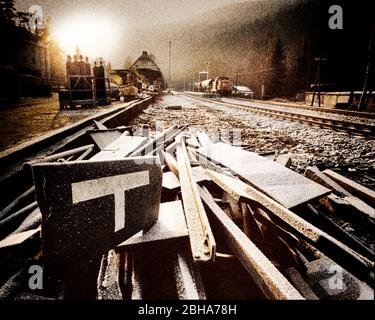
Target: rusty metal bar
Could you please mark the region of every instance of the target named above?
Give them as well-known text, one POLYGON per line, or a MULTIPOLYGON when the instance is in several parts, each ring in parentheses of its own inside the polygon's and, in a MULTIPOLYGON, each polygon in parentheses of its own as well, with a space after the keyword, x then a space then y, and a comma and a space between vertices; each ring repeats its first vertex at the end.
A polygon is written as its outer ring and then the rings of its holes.
POLYGON ((343 188, 354 195, 358 196, 358 197, 366 202, 372 206, 375 207, 375 191, 369 189, 347 178, 346 178, 339 174, 331 170, 325 170, 324 169, 323 174, 333 180, 343 188))
POLYGON ((174 142, 172 143, 165 148, 165 151, 172 155, 176 148, 176 142, 174 142))
POLYGON ((86 156, 87 156, 94 150, 94 146, 92 146, 92 147, 88 149, 84 152, 76 159, 77 161, 84 160, 86 156))
POLYGON ((224 240, 241 263, 249 273, 262 291, 269 299, 285 299, 299 300, 304 298, 301 295, 277 269, 258 248, 236 225, 222 210, 215 202, 210 193, 205 189, 198 187, 200 195, 205 203, 212 213, 215 220, 220 226, 224 240))
MULTIPOLYGON (((36 201, 32 203, 16 212, 11 214, 1 221, 0 222, 0 239, 1 239, 10 232, 12 231, 12 227, 15 222, 17 219, 26 218, 27 215, 31 212, 38 207, 38 205, 36 201)), ((14 227, 13 230, 15 229, 14 227)))
MULTIPOLYGON (((164 141, 157 142, 157 145, 149 152, 145 155, 152 155, 156 153, 156 152, 163 151, 164 149, 164 144, 174 138, 181 133, 184 129, 184 126, 183 128, 177 129, 166 135, 164 141)), ((148 151, 147 149, 146 152, 148 151)))
POLYGON ((0 220, 7 217, 8 215, 12 213, 12 212, 16 207, 20 205, 24 202, 30 201, 30 197, 32 199, 33 194, 34 196, 34 201, 35 199, 35 187, 33 186, 30 188, 17 198, 13 201, 6 207, 0 212, 0 220))
POLYGON ((240 180, 223 175, 207 169, 207 172, 213 181, 224 190, 237 200, 245 203, 257 205, 268 214, 271 214, 279 223, 287 228, 287 230, 307 241, 324 253, 331 257, 336 262, 344 266, 349 271, 362 280, 366 281, 370 281, 371 268, 374 268, 374 263, 346 246, 326 233, 317 228, 277 202, 240 180))
POLYGON ((170 170, 172 172, 178 177, 179 177, 178 164, 174 157, 167 152, 162 152, 164 159, 166 164, 170 170))
POLYGON ((203 168, 213 170, 213 171, 221 173, 225 175, 233 176, 230 172, 216 164, 211 161, 207 158, 200 154, 196 152, 196 150, 190 147, 187 147, 187 150, 193 154, 197 159, 199 163, 203 168))
POLYGON ((216 244, 208 221, 207 216, 200 198, 197 186, 193 176, 186 149, 184 138, 180 134, 176 139, 178 169, 181 186, 181 190, 186 220, 188 228, 191 247, 194 262, 209 262, 214 261, 216 248, 216 244))
POLYGON ((142 286, 141 278, 138 264, 139 264, 139 260, 138 258, 133 256, 132 259, 131 281, 131 300, 142 300, 144 295, 143 289, 142 286))
POLYGON ((108 129, 102 122, 95 120, 93 120, 94 123, 97 128, 97 129, 104 130, 108 129))
POLYGON ((37 159, 32 161, 27 162, 24 164, 24 168, 30 167, 38 163, 45 162, 51 162, 67 157, 74 155, 79 154, 88 150, 92 150, 94 148, 94 144, 90 144, 85 146, 69 150, 55 154, 46 157, 41 159, 37 159))
POLYGON ((176 287, 178 298, 181 300, 205 300, 206 296, 201 277, 200 272, 197 267, 188 262, 190 261, 185 254, 177 252, 177 255, 174 266, 174 274, 176 281, 176 287))
POLYGON ((175 125, 165 130, 158 135, 153 139, 146 144, 142 146, 129 155, 129 157, 143 156, 142 155, 143 153, 148 151, 150 150, 154 150, 154 145, 158 146, 160 143, 164 143, 166 138, 167 137, 171 135, 176 130, 178 130, 178 125, 175 125))
POLYGON ((97 286, 97 290, 98 294, 97 298, 100 300, 122 300, 123 298, 119 281, 120 261, 120 255, 114 250, 110 250, 107 254, 103 255, 100 268, 98 275, 97 286))

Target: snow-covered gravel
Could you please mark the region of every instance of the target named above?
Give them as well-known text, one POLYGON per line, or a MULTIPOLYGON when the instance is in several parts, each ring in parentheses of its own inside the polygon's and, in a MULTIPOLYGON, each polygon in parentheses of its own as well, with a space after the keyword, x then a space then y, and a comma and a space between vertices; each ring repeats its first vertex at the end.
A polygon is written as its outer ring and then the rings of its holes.
POLYGON ((243 143, 250 146, 250 150, 261 153, 275 151, 276 155, 290 153, 292 160, 292 169, 302 174, 306 167, 316 165, 322 170, 327 168, 334 169, 372 189, 375 189, 375 140, 326 129, 320 129, 303 124, 266 117, 243 111, 222 106, 213 102, 204 102, 184 96, 176 95, 165 95, 156 104, 152 105, 131 123, 135 130, 139 128, 139 124, 149 124, 153 130, 157 122, 163 122, 165 127, 175 124, 201 128, 217 138, 220 132, 229 131, 232 138, 233 130, 241 130, 241 138, 243 143), (170 105, 181 105, 184 110, 169 110, 165 108, 170 105))

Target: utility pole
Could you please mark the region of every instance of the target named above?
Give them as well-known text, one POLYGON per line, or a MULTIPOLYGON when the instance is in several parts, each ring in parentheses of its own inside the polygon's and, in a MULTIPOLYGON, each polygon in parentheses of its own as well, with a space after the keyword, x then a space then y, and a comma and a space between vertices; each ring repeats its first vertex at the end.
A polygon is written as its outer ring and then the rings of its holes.
POLYGON ((236 97, 238 93, 238 82, 239 70, 237 70, 236 75, 236 87, 235 92, 234 90, 236 97))
POLYGON ((315 101, 316 90, 318 87, 318 104, 320 108, 321 106, 321 62, 323 61, 327 61, 327 59, 319 57, 314 59, 317 63, 317 71, 315 79, 313 95, 312 99, 311 106, 313 106, 315 101))
POLYGON ((169 41, 169 81, 168 86, 170 92, 171 89, 171 57, 172 47, 172 43, 173 42, 169 41))
POLYGON ((209 78, 209 65, 212 63, 210 62, 206 62, 205 65, 206 63, 206 67, 207 79, 206 80, 210 79, 209 78))

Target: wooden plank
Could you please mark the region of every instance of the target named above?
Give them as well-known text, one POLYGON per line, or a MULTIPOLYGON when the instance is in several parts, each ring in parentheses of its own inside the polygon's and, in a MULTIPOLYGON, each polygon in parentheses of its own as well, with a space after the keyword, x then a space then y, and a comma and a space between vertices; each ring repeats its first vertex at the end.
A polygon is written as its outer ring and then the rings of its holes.
POLYGON ((206 157, 229 168, 233 172, 257 189, 266 194, 287 208, 293 208, 297 206, 330 193, 330 190, 283 166, 273 161, 264 158, 255 153, 246 151, 240 148, 231 146, 223 143, 218 143, 196 150, 206 157))
POLYGON ((286 227, 286 230, 294 234, 310 243, 321 251, 329 256, 338 263, 342 265, 365 281, 369 281, 371 268, 374 268, 374 263, 354 251, 324 232, 317 228, 294 213, 281 205, 266 195, 262 193, 238 179, 232 178, 210 170, 207 170, 213 181, 236 200, 257 206, 268 214, 273 216, 282 227, 286 227))
POLYGON ((331 170, 327 170, 323 171, 323 173, 330 178, 340 185, 345 189, 354 195, 358 196, 358 197, 366 202, 372 206, 375 207, 375 191, 369 189, 335 172, 331 170))
POLYGON ((205 211, 198 192, 197 185, 194 180, 190 164, 188 158, 184 140, 181 135, 176 138, 177 150, 177 156, 180 184, 181 182, 181 190, 186 220, 188 226, 191 248, 194 262, 209 262, 215 259, 216 245, 205 211))
POLYGON ((206 205, 208 206, 215 220, 221 227, 223 238, 232 251, 252 277, 264 294, 271 299, 288 299, 297 300, 304 299, 301 295, 277 269, 258 248, 236 225, 222 210, 215 202, 211 195, 206 191, 199 187, 198 188, 201 196, 206 205))

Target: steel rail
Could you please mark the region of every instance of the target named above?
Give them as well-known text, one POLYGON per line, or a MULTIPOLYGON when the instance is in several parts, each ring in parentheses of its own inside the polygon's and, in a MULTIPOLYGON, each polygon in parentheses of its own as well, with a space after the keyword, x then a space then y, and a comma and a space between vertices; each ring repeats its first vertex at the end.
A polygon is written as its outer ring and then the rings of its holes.
POLYGON ((242 111, 251 112, 272 117, 295 121, 303 123, 314 126, 318 126, 322 128, 333 129, 337 131, 347 132, 348 133, 366 136, 375 136, 375 125, 370 125, 341 120, 337 120, 323 117, 296 113, 290 111, 274 110, 275 109, 270 110, 265 107, 244 105, 242 104, 229 103, 215 100, 208 99, 187 94, 184 94, 191 98, 211 103, 225 106, 230 108, 237 109, 242 111))

